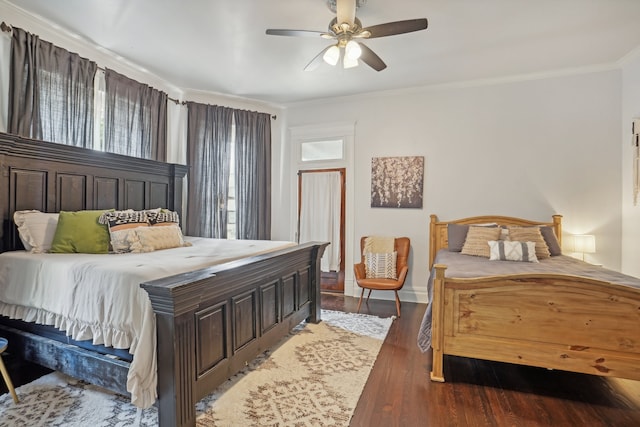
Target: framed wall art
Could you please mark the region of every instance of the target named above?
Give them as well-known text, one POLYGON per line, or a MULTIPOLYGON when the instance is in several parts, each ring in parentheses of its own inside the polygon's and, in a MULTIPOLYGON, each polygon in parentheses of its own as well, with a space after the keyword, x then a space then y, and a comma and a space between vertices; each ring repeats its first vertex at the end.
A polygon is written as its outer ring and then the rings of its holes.
POLYGON ((423 208, 424 156, 408 156, 406 157, 373 157, 371 165, 371 207, 404 208, 423 208))

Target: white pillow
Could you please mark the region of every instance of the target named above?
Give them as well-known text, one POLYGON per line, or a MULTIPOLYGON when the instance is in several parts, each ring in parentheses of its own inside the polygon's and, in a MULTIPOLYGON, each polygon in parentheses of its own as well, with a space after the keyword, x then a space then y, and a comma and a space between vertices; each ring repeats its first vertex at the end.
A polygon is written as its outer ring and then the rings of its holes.
POLYGON ((369 252, 365 253, 365 274, 366 278, 378 278, 397 279, 396 262, 397 256, 397 252, 395 251, 391 253, 373 253, 369 252))
POLYGON ((535 242, 527 241, 528 242, 498 240, 500 241, 490 241, 488 242, 490 249, 490 260, 522 261, 531 262, 539 262, 536 256, 536 246, 535 242))
POLYGON ((43 213, 37 210, 24 210, 22 211, 15 211, 14 216, 14 221, 18 228, 19 236, 26 250, 32 253, 43 253, 48 251, 51 247, 57 226, 59 213, 43 213))

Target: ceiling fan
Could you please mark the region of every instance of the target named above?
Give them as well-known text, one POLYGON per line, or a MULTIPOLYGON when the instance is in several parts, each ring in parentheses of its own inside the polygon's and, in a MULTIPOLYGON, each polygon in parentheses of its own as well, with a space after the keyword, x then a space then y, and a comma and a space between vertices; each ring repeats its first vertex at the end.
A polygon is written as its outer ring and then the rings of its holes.
POLYGON ((335 65, 341 62, 344 68, 350 68, 358 65, 359 59, 377 71, 381 71, 387 67, 379 56, 364 44, 363 40, 412 32, 426 29, 428 24, 426 18, 414 19, 384 23, 364 28, 356 16, 356 0, 335 0, 336 6, 336 16, 329 24, 327 32, 304 30, 278 29, 266 29, 266 35, 314 37, 319 37, 336 41, 336 43, 325 48, 307 64, 304 70, 309 71, 316 69, 323 61, 331 65, 335 65))

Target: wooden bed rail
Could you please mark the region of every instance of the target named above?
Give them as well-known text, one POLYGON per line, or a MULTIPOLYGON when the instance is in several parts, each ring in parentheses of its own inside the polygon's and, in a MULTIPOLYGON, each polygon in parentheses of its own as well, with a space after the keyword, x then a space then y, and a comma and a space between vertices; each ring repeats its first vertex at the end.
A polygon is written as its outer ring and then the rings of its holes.
POLYGON ((437 264, 432 267, 435 269, 435 275, 433 287, 434 292, 432 304, 432 329, 431 346, 433 351, 432 364, 432 370, 430 375, 431 381, 444 382, 443 365, 443 341, 444 337, 443 333, 444 311, 444 285, 445 271, 448 266, 441 264, 437 264))

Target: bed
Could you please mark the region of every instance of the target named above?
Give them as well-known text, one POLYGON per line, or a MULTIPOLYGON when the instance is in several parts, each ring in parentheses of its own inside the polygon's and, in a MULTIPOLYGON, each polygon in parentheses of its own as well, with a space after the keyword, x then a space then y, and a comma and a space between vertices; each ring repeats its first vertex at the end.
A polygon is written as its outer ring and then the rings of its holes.
POLYGON ((559 247, 562 236, 561 215, 554 215, 551 222, 542 222, 502 216, 480 216, 445 222, 431 214, 429 263, 431 271, 429 282, 430 300, 419 332, 418 343, 423 352, 431 348, 433 356, 431 381, 444 382, 443 355, 451 355, 598 375, 640 380, 640 279, 628 276, 563 255, 551 256, 538 262, 492 261, 482 257, 465 255, 449 250, 449 228, 478 224, 485 226, 495 224, 501 228, 510 226, 547 228, 553 230, 559 247))
MULTIPOLYGON (((204 259, 206 252, 197 238, 185 237, 192 246, 145 254, 101 255, 83 254, 75 259, 61 262, 80 264, 83 272, 99 269, 107 257, 122 257, 121 268, 126 271, 127 261, 138 267, 145 263, 144 256, 157 257, 161 267, 148 267, 148 275, 133 275, 142 281, 133 288, 132 295, 143 295, 149 310, 156 348, 150 363, 156 363, 159 422, 161 426, 195 426, 195 404, 256 356, 276 343, 301 321, 320 322, 319 265, 326 243, 314 242, 299 245, 276 242, 265 248, 240 248, 228 256, 211 263, 204 259), (169 269, 170 260, 184 257, 169 269), (184 251, 174 257, 171 251, 184 251)), ((142 210, 163 207, 182 216, 183 187, 187 169, 184 165, 169 164, 0 134, 0 209, 2 216, 0 251, 12 266, 24 262, 28 272, 42 258, 59 254, 25 254, 13 219, 14 212, 31 209, 46 212, 122 209, 142 210)), ((106 345, 95 345, 92 340, 72 339, 55 327, 0 316, 0 335, 9 338, 11 352, 31 361, 131 397, 127 387, 128 375, 138 354, 106 345)), ((118 342, 118 338, 109 338, 106 343, 118 342)), ((211 253, 223 251, 212 248, 211 253)))

